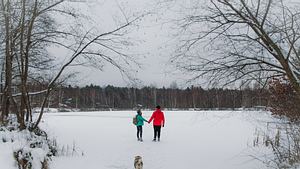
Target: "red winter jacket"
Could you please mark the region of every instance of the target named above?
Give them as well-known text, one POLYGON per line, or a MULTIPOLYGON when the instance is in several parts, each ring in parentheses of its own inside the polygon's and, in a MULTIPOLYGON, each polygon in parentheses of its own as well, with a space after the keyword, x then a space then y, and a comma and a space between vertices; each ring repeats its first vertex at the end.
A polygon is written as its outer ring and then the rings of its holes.
POLYGON ((160 109, 156 109, 156 111, 154 111, 150 119, 149 118, 149 122, 150 124, 153 119, 154 119, 153 124, 155 126, 159 126, 164 125, 165 121, 164 114, 160 109))

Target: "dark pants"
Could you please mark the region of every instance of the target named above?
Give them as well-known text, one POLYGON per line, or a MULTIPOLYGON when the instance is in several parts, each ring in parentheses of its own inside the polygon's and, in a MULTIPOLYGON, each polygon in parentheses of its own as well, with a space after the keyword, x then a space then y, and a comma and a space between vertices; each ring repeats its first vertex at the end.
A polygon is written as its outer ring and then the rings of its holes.
POLYGON ((161 127, 162 126, 153 126, 154 128, 154 138, 155 140, 157 136, 158 139, 160 139, 161 127))
POLYGON ((140 139, 138 138, 142 139, 142 133, 143 131, 142 126, 137 126, 137 138, 140 139))

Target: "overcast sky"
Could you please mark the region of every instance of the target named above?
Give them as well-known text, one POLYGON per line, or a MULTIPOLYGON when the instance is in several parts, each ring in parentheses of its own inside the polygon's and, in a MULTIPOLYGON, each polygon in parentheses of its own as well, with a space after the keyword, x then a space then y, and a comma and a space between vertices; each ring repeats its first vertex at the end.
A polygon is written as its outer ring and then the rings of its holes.
MULTIPOLYGON (((187 79, 186 75, 176 74, 170 65, 169 60, 173 53, 175 42, 170 24, 167 23, 171 17, 175 16, 172 11, 168 11, 166 5, 158 5, 154 0, 70 0, 71 6, 80 9, 82 13, 86 14, 91 17, 93 26, 95 26, 102 30, 108 30, 116 26, 115 19, 123 16, 120 8, 124 9, 124 12, 129 15, 151 12, 151 14, 146 16, 139 24, 138 29, 131 33, 131 36, 136 39, 138 43, 131 53, 135 53, 139 55, 138 61, 141 63, 142 69, 138 69, 135 75, 140 81, 139 86, 146 86, 153 85, 157 87, 169 87, 171 83, 177 82, 179 86, 186 86, 185 79, 187 79)), ((77 81, 78 85, 84 85, 93 84, 103 86, 107 85, 122 86, 127 86, 129 85, 117 69, 107 64, 104 68, 104 71, 100 71, 93 68, 83 67, 77 67, 69 68, 69 71, 76 71, 81 73, 78 74, 77 81)), ((56 55, 59 52, 62 56, 64 52, 57 49, 50 51, 56 55)))
MULTIPOLYGON (((186 87, 192 85, 185 82, 192 76, 180 73, 173 68, 169 60, 174 55, 178 39, 173 34, 178 31, 174 28, 174 22, 169 22, 173 19, 178 19, 184 12, 184 15, 191 13, 193 8, 183 8, 189 6, 189 3, 201 5, 206 3, 210 0, 69 0, 67 4, 75 8, 80 12, 90 17, 92 22, 86 25, 87 29, 91 27, 95 27, 100 30, 99 33, 110 31, 117 27, 117 22, 124 19, 124 14, 127 16, 144 14, 145 13, 152 13, 144 17, 138 24, 139 26, 129 34, 130 38, 134 39, 135 44, 134 48, 129 49, 128 53, 138 55, 137 60, 141 65, 141 69, 136 67, 137 72, 133 75, 141 81, 135 85, 139 87, 144 86, 169 87, 172 83, 176 82, 179 87, 186 87), (159 1, 165 1, 169 3, 156 3, 159 1)), ((117 69, 107 63, 102 71, 93 68, 83 67, 72 67, 68 69, 68 72, 79 72, 79 73, 74 84, 82 86, 92 84, 103 86, 107 85, 122 86, 132 86, 132 84, 128 84, 117 69)), ((59 49, 55 49, 50 51, 57 58, 64 58, 67 54, 63 51, 59 49)), ((300 0, 287 0, 288 4, 292 5, 300 0)), ((206 51, 197 46, 197 48, 204 56, 206 51)), ((197 81, 203 84, 207 84, 204 79, 197 81)), ((202 12, 202 8, 197 8, 196 12, 202 12)), ((56 18, 63 23, 68 21, 61 20, 61 18, 56 18)))

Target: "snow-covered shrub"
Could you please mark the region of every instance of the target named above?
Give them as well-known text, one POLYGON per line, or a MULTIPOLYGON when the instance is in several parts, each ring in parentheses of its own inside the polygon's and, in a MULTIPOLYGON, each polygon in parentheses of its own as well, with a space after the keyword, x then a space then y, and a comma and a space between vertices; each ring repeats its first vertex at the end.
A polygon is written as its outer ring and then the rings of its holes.
POLYGON ((50 159, 47 155, 45 158, 45 153, 43 149, 34 149, 22 148, 24 149, 19 149, 19 150, 14 152, 14 157, 17 162, 18 168, 21 169, 33 169, 37 168, 44 169, 48 169, 48 162, 50 159))
POLYGON ((259 159, 272 168, 285 169, 291 169, 300 166, 300 125, 295 123, 283 122, 285 123, 270 124, 265 132, 261 131, 256 131, 256 136, 253 143, 254 147, 257 147, 262 149, 265 148, 271 150, 272 154, 266 154, 265 159, 259 159))
POLYGON ((19 150, 14 152, 14 157, 17 162, 18 168, 21 169, 32 169, 32 163, 33 159, 32 155, 30 151, 26 151, 22 149, 19 150))
POLYGON ((0 144, 5 144, 11 147, 12 153, 14 158, 16 162, 16 166, 20 169, 48 169, 48 163, 53 156, 57 155, 57 145, 55 140, 48 139, 46 132, 45 132, 38 128, 32 131, 28 129, 23 130, 19 130, 17 123, 12 122, 8 125, 0 127, 0 144))

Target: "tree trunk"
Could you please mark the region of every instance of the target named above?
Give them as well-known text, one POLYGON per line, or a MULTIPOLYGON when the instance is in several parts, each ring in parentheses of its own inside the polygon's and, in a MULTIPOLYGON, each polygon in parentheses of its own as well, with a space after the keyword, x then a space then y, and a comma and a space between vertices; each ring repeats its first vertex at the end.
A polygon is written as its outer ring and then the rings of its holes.
POLYGON ((10 41, 11 37, 9 23, 10 25, 9 11, 10 1, 8 0, 6 1, 8 2, 4 3, 4 0, 2 0, 2 11, 4 16, 5 24, 5 82, 2 100, 2 108, 1 121, 4 122, 9 114, 10 104, 12 77, 12 55, 10 49, 11 49, 10 44, 11 46, 10 41))

